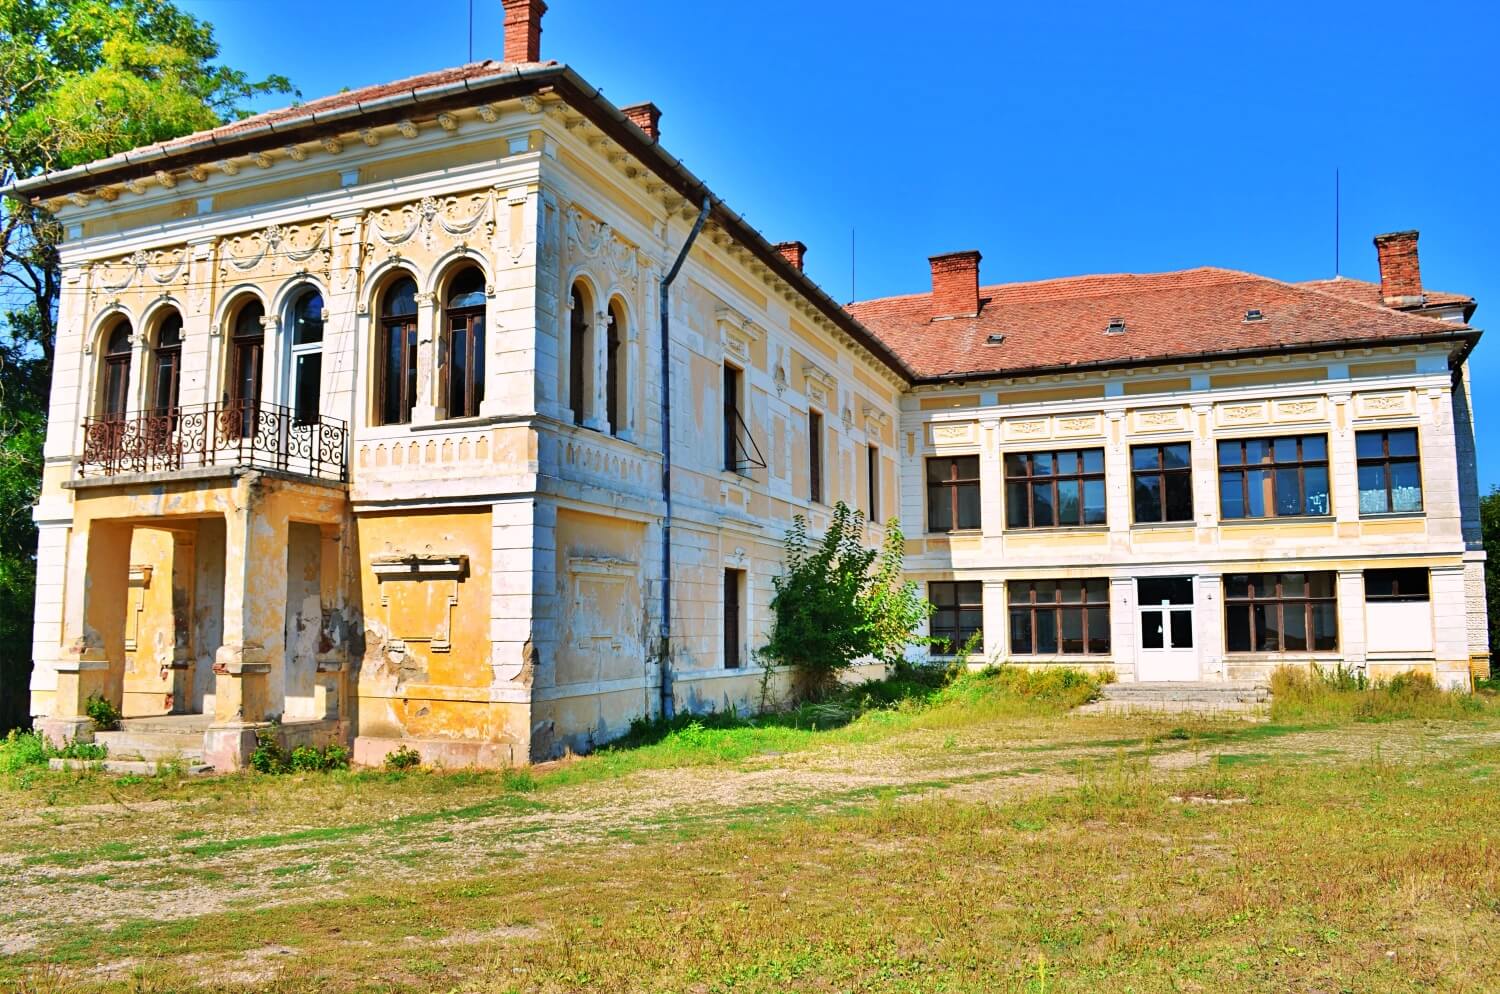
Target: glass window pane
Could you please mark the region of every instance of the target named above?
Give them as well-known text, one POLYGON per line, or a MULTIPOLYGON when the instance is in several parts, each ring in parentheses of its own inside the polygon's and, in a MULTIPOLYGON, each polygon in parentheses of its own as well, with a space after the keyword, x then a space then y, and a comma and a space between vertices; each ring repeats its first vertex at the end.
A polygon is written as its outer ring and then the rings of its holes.
POLYGON ((1007 476, 1027 476, 1027 461, 1025 453, 1008 453, 1005 457, 1005 472, 1007 476))
POLYGON ((1192 613, 1187 611, 1171 611, 1170 615, 1171 635, 1171 644, 1173 648, 1189 648, 1193 647, 1192 622, 1192 613))
POLYGON ((948 488, 940 486, 936 486, 928 488, 928 530, 936 532, 952 530, 951 507, 948 488))
POLYGON ((1082 452, 1084 472, 1092 474, 1104 472, 1104 458, 1102 449, 1089 449, 1082 452))
POLYGON ((401 279, 390 287, 386 294, 382 308, 382 314, 386 316, 402 316, 415 315, 417 311, 415 297, 417 290, 415 282, 410 279, 401 279))
POLYGON ((1108 603, 1108 581, 1104 579, 1091 579, 1084 582, 1086 600, 1096 603, 1103 602, 1108 603))
POLYGON ((1329 480, 1327 466, 1309 466, 1304 468, 1303 481, 1306 489, 1304 513, 1311 515, 1325 515, 1330 513, 1329 480))
POLYGON ((1048 483, 1033 483, 1031 487, 1032 507, 1032 525, 1037 527, 1052 526, 1055 521, 1052 503, 1052 485, 1048 483))
POLYGON ((1164 634, 1163 614, 1159 609, 1141 612, 1142 634, 1142 649, 1161 649, 1165 647, 1164 634))
POLYGON ((1081 524, 1079 481, 1075 479, 1060 480, 1057 485, 1057 523, 1061 525, 1077 525, 1081 524))
POLYGON ((1392 510, 1406 512, 1422 510, 1422 491, 1419 465, 1415 462, 1392 462, 1391 467, 1392 491, 1392 510))
POLYGON ((1253 611, 1257 639, 1253 651, 1270 652, 1279 651, 1280 646, 1278 609, 1276 605, 1254 604, 1253 611))
POLYGON ((1153 475, 1137 475, 1134 480, 1134 517, 1137 522, 1155 522, 1163 519, 1163 511, 1160 492, 1160 477, 1153 475))
POLYGON ((959 480, 978 480, 979 474, 979 456, 967 456, 954 459, 954 469, 959 480))
POLYGON ((1359 509, 1361 514, 1385 513, 1390 510, 1387 498, 1384 464, 1358 466, 1358 481, 1360 490, 1359 509))
POLYGON ((1084 613, 1082 609, 1066 609, 1059 612, 1061 625, 1060 640, 1061 652, 1068 654, 1082 654, 1085 648, 1083 634, 1084 613))
POLYGON ((1103 524, 1106 520, 1105 488, 1103 480, 1094 479, 1085 481, 1083 490, 1084 500, 1084 524, 1103 524))
POLYGON ((1152 469, 1159 468, 1161 463, 1161 450, 1155 446, 1137 446, 1132 449, 1132 468, 1137 469, 1152 469))
POLYGON ((1275 596, 1276 590, 1276 574, 1250 574, 1248 578, 1251 593, 1257 598, 1269 598, 1275 596))
POLYGON ((980 527, 980 489, 978 484, 961 484, 957 486, 959 527, 961 529, 972 529, 980 527))
POLYGON ((1058 585, 1056 581, 1046 580, 1034 581, 1031 585, 1034 592, 1034 598, 1037 603, 1055 603, 1058 598, 1058 585))
POLYGON ((1271 444, 1269 440, 1261 439, 1251 439, 1244 442, 1245 464, 1258 464, 1269 461, 1271 453, 1271 444))
POLYGON ((450 417, 461 416, 473 413, 466 410, 466 389, 468 369, 467 339, 466 329, 461 327, 451 331, 448 344, 449 358, 448 380, 449 386, 448 413, 450 417))
POLYGON ((1384 455, 1383 448, 1384 432, 1359 432, 1356 436, 1356 454, 1358 458, 1379 458, 1384 455))
POLYGON ((935 605, 941 607, 954 605, 954 585, 946 582, 930 582, 928 599, 935 605))
POLYGON ((1218 445, 1218 458, 1221 466, 1227 466, 1240 465, 1242 456, 1241 441, 1220 441, 1218 445))
POLYGON ((947 634, 956 626, 957 614, 953 608, 940 608, 933 613, 931 623, 934 634, 947 634))
POLYGON ((296 356, 295 381, 295 412, 296 424, 302 425, 311 424, 318 420, 320 407, 321 352, 312 352, 296 356))
POLYGON ((958 613, 958 626, 962 633, 962 637, 966 640, 968 636, 982 628, 982 610, 974 608, 963 608, 958 613))
POLYGON ((1030 610, 1013 610, 1009 611, 1010 644, 1012 653, 1019 654, 1031 654, 1033 650, 1033 636, 1030 610))
POLYGON ((1331 598, 1335 596, 1335 574, 1331 572, 1316 572, 1308 574, 1302 574, 1306 580, 1307 595, 1314 598, 1331 598))
POLYGON ((1037 610, 1034 615, 1034 622, 1036 630, 1036 652, 1041 653, 1056 653, 1058 648, 1055 610, 1037 610))
POLYGON ((1308 585, 1308 574, 1297 573, 1280 574, 1281 596, 1285 598, 1297 598, 1309 596, 1308 585))
POLYGON ((1304 605, 1297 603, 1283 604, 1282 615, 1283 622, 1282 639, 1282 651, 1305 651, 1307 647, 1306 614, 1304 605))
POLYGON ((1307 461, 1326 461, 1327 456, 1325 436, 1320 435, 1302 436, 1302 460, 1307 461))
POLYGON ((927 459, 927 482, 932 483, 938 483, 949 479, 952 468, 951 461, 944 459, 927 459))
POLYGON ((1246 510, 1243 498, 1243 473, 1239 471, 1220 472, 1220 491, 1221 513, 1225 519, 1238 519, 1246 516, 1246 510))
POLYGON ((1298 468, 1276 470, 1275 489, 1275 512, 1277 516, 1299 515, 1304 513, 1298 468))
POLYGON ((1077 451, 1064 451, 1056 453, 1055 459, 1056 473, 1060 475, 1070 475, 1079 473, 1079 455, 1077 451))
POLYGON ((1054 474, 1055 466, 1052 452, 1038 452, 1031 454, 1032 475, 1038 476, 1054 474))
POLYGON ((1231 652, 1247 652, 1251 650, 1250 609, 1248 605, 1230 605, 1226 611, 1227 622, 1226 639, 1227 650, 1231 652))
POLYGON ((1312 648, 1316 651, 1335 651, 1338 645, 1337 614, 1336 605, 1326 602, 1312 604, 1312 648))
POLYGON ((1271 507, 1272 489, 1272 471, 1267 469, 1252 469, 1246 471, 1247 493, 1245 517, 1266 517, 1271 507))
POLYGON ((1417 434, 1415 430, 1401 430, 1390 432, 1388 446, 1391 457, 1404 456, 1416 457, 1417 453, 1417 434))
POLYGON ((1016 528, 1024 528, 1028 525, 1027 484, 1020 482, 1008 482, 1006 486, 1006 515, 1007 527, 1016 528))
POLYGON ((1086 609, 1088 629, 1088 641, 1087 652, 1102 654, 1110 652, 1109 608, 1105 607, 1091 607, 1086 609))
POLYGON ((1243 598, 1249 595, 1250 588, 1249 577, 1244 574, 1232 574, 1224 576, 1225 594, 1226 598, 1243 598))
POLYGON ((1299 460, 1297 438, 1277 438, 1272 441, 1274 452, 1274 461, 1279 462, 1295 462, 1299 460))
POLYGON ((1193 516, 1192 493, 1192 480, 1190 475, 1183 473, 1173 473, 1166 476, 1166 506, 1165 521, 1190 521, 1193 516))
POLYGON ((1187 468, 1190 464, 1190 445, 1186 443, 1169 445, 1164 447, 1165 467, 1169 469, 1176 468, 1187 468))

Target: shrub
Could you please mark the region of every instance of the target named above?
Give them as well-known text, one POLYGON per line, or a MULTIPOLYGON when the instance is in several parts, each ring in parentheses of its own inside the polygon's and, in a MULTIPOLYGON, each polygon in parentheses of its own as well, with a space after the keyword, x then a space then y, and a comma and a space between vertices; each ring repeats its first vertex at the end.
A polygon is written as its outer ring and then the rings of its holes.
POLYGON ((401 771, 419 767, 422 761, 420 752, 404 744, 387 754, 384 760, 384 765, 387 770, 394 771, 401 771))
POLYGON ((100 743, 73 740, 62 747, 57 749, 48 748, 48 758, 57 758, 96 761, 107 759, 107 747, 100 743))
POLYGON ((288 760, 288 767, 295 772, 315 772, 322 769, 322 756, 319 750, 311 746, 301 745, 291 750, 288 760))
POLYGON ((349 749, 339 743, 331 743, 322 749, 322 770, 347 770, 351 763, 352 755, 349 749))
POLYGON ((904 538, 895 518, 888 523, 880 550, 864 547, 864 519, 841 501, 836 504, 828 531, 814 549, 810 547, 804 516, 796 516, 785 540, 785 573, 773 579, 773 630, 761 654, 773 664, 792 668, 801 696, 819 698, 835 690, 841 672, 862 658, 893 665, 904 659, 905 649, 916 641, 916 631, 932 610, 914 583, 901 581, 904 538))
POLYGON ((251 767, 261 773, 273 774, 317 772, 348 769, 350 763, 350 751, 341 744, 333 743, 320 748, 308 745, 297 746, 288 752, 279 742, 279 725, 273 724, 257 731, 257 745, 250 758, 251 767))
POLYGON ((118 730, 122 717, 122 713, 113 703, 98 695, 93 695, 87 699, 84 709, 86 716, 90 718, 97 730, 104 731, 118 730))
POLYGON ((0 772, 8 773, 20 770, 28 766, 45 764, 48 757, 48 747, 40 734, 12 729, 0 743, 0 772))
POLYGON ((268 774, 278 774, 290 771, 290 757, 280 743, 277 724, 273 724, 256 732, 257 744, 250 757, 250 766, 258 772, 268 774))

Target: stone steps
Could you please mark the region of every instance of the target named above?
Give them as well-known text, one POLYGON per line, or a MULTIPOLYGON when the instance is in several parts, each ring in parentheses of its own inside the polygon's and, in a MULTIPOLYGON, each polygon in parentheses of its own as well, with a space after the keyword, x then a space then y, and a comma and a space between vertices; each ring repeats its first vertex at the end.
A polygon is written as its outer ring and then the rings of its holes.
POLYGON ((1165 714, 1199 714, 1243 716, 1261 716, 1269 712, 1270 694, 1268 686, 1251 681, 1112 683, 1102 687, 1102 699, 1079 708, 1075 713, 1086 714, 1119 714, 1142 713, 1165 714))
MULTIPOLYGON (((156 761, 146 760, 86 760, 54 758, 49 761, 49 768, 56 770, 73 769, 71 770, 91 769, 113 774, 128 774, 153 776, 158 772, 160 764, 156 761)), ((213 768, 200 761, 184 761, 179 768, 182 773, 195 776, 213 773, 213 768)))
POLYGON ((111 732, 95 732, 94 741, 105 746, 110 759, 168 760, 179 759, 185 762, 197 762, 202 760, 204 737, 202 731, 140 731, 133 727, 111 732))

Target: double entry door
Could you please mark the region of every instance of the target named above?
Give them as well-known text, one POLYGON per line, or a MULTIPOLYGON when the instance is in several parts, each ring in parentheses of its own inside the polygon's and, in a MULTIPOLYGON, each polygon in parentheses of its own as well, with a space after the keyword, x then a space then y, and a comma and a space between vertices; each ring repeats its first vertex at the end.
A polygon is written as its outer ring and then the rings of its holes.
POLYGON ((1200 677, 1197 650, 1194 643, 1194 582, 1192 577, 1143 577, 1136 580, 1140 635, 1137 666, 1137 681, 1196 681, 1200 677))

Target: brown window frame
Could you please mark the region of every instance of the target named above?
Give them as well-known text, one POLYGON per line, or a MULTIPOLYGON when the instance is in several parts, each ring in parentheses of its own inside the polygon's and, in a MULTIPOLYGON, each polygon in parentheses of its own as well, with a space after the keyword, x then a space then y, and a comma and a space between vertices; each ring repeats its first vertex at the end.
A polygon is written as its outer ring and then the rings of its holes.
MULTIPOLYGON (((416 395, 412 381, 417 362, 417 313, 403 314, 386 314, 385 310, 392 291, 403 282, 410 281, 415 288, 416 281, 408 276, 394 281, 382 291, 378 322, 378 361, 376 365, 376 380, 374 420, 377 425, 411 424, 416 395), (397 417, 388 418, 386 410, 391 388, 389 381, 391 348, 393 338, 401 344, 401 357, 400 382, 397 388, 397 417)), ((419 301, 416 306, 419 310, 422 305, 419 301)))
POLYGON ((1337 574, 1332 571, 1292 571, 1224 574, 1223 589, 1225 613, 1225 651, 1231 654, 1277 655, 1328 652, 1338 652, 1340 640, 1338 606, 1337 574), (1313 646, 1315 609, 1319 605, 1332 606, 1333 645, 1321 648, 1313 646), (1286 611, 1289 605, 1300 607, 1303 614, 1304 647, 1287 649, 1285 645, 1286 611), (1261 606, 1275 610, 1276 649, 1257 648, 1261 641, 1256 609, 1261 606), (1236 610, 1245 610, 1245 623, 1250 649, 1231 648, 1231 630, 1236 610), (1256 595, 1256 585, 1251 578, 1266 576, 1275 577, 1272 594, 1267 596, 1256 595), (1287 595, 1284 590, 1288 576, 1301 576, 1304 595, 1287 595), (1330 593, 1326 596, 1312 596, 1313 577, 1326 578, 1330 593), (1241 578, 1246 579, 1246 595, 1231 595, 1231 585, 1241 578))
POLYGON ((808 416, 809 499, 815 503, 824 503, 823 475, 824 421, 822 413, 814 409, 809 409, 808 416))
POLYGON ((867 445, 867 461, 866 459, 868 520, 873 523, 878 523, 880 512, 880 453, 878 445, 867 445))
POLYGON ((745 590, 745 570, 726 567, 723 572, 724 648, 724 669, 740 669, 743 665, 741 648, 743 623, 743 598, 745 590))
POLYGON ((982 524, 982 509, 978 498, 981 490, 981 470, 980 457, 976 454, 928 457, 924 462, 924 477, 927 499, 927 533, 942 534, 978 530, 982 524), (971 524, 960 522, 960 491, 972 488, 976 496, 974 504, 977 519, 971 524), (934 481, 931 475, 931 466, 945 462, 949 463, 947 478, 934 481), (948 510, 950 526, 946 528, 941 527, 933 515, 945 504, 948 510), (961 476, 959 465, 972 460, 973 476, 961 476))
POLYGON ((1107 527, 1108 519, 1106 477, 1103 447, 1093 446, 1086 448, 1010 452, 1003 455, 1007 530, 1026 530, 1046 528, 1107 527), (1077 483, 1078 521, 1062 522, 1059 501, 1060 488, 1066 483, 1077 483), (1049 523, 1037 523, 1035 495, 1038 486, 1047 487, 1050 493, 1050 504, 1053 520, 1049 523), (1095 521, 1088 520, 1086 495, 1090 484, 1097 483, 1104 502, 1100 507, 1101 517, 1095 521), (1013 487, 1020 487, 1025 494, 1025 523, 1018 523, 1012 518, 1015 510, 1013 487), (1049 456, 1055 469, 1045 472, 1036 472, 1037 457, 1049 456), (1057 468, 1065 457, 1074 457, 1077 470, 1064 472, 1057 468), (1098 454, 1098 470, 1086 470, 1086 456, 1098 454), (1022 460, 1025 472, 1013 472, 1016 460, 1022 460))
POLYGON ((1312 432, 1304 434, 1226 438, 1218 439, 1215 444, 1220 515, 1222 520, 1265 520, 1275 518, 1325 518, 1333 515, 1332 482, 1327 433, 1312 432), (1300 511, 1279 513, 1281 472, 1296 470, 1300 511), (1269 496, 1265 503, 1267 514, 1250 515, 1251 477, 1254 472, 1268 472, 1269 496), (1321 468, 1325 485, 1322 493, 1327 505, 1327 511, 1309 513, 1308 471, 1321 468), (1224 497, 1226 476, 1239 475, 1241 507, 1245 513, 1232 516, 1226 512, 1224 497), (1296 441, 1296 459, 1278 460, 1275 453, 1276 443, 1289 440, 1296 441), (1248 462, 1247 445, 1258 442, 1266 445, 1268 458, 1255 462, 1248 462), (1305 449, 1308 439, 1320 439, 1323 446, 1323 458, 1306 458, 1305 449), (1239 445, 1240 462, 1225 464, 1223 457, 1225 445, 1239 445))
POLYGON ((152 377, 150 398, 153 414, 164 415, 174 413, 180 405, 180 394, 183 320, 179 313, 172 311, 161 319, 157 324, 152 354, 152 377), (176 340, 163 345, 163 336, 175 319, 176 340), (164 385, 167 403, 162 404, 164 385), (163 385, 164 374, 167 380, 163 385))
POLYGON ((1431 602, 1431 578, 1429 569, 1421 567, 1389 567, 1364 570, 1365 596, 1366 603, 1421 602, 1431 602), (1391 581, 1387 584, 1372 584, 1372 578, 1391 581), (1389 588, 1372 593, 1372 586, 1389 588), (1413 581, 1403 585, 1402 580, 1413 581))
POLYGON ((1191 442, 1186 440, 1131 445, 1130 449, 1132 514, 1134 523, 1191 523, 1194 519, 1194 504, 1191 442), (1158 517, 1142 516, 1140 500, 1137 489, 1137 482, 1143 478, 1155 478, 1158 489, 1157 494, 1159 513, 1158 517), (1185 517, 1169 517, 1167 493, 1170 482, 1186 480, 1188 506, 1185 517), (1168 468, 1166 461, 1166 449, 1184 447, 1188 449, 1188 461, 1185 466, 1168 468), (1136 452, 1155 450, 1157 464, 1155 468, 1136 468, 1136 452))
POLYGON ((104 356, 101 364, 100 407, 101 418, 110 421, 123 421, 129 411, 130 373, 133 351, 131 340, 132 328, 128 322, 122 321, 114 326, 105 340, 104 356))
POLYGON ((1421 460, 1421 438, 1419 429, 1414 426, 1400 428, 1376 429, 1356 432, 1356 486, 1358 491, 1361 517, 1391 514, 1420 514, 1425 512, 1425 488, 1423 484, 1421 460), (1396 509, 1393 465, 1410 465, 1416 468, 1418 484, 1418 504, 1417 508, 1396 509), (1385 511, 1366 511, 1363 507, 1365 489, 1360 478, 1363 470, 1369 467, 1381 467, 1385 485, 1385 511), (1413 435, 1414 454, 1409 456, 1402 455, 1392 456, 1390 452, 1390 436, 1397 433, 1413 435), (1378 456, 1358 456, 1360 437, 1380 435, 1382 455, 1378 456))
POLYGON ((929 636, 932 641, 930 654, 942 656, 956 655, 966 644, 973 634, 983 635, 983 583, 979 581, 929 581, 928 586, 928 600, 935 609, 929 624, 929 636), (965 626, 962 621, 964 611, 979 612, 978 625, 965 626), (944 611, 952 611, 952 624, 942 624, 938 620, 944 611))
POLYGON ((741 463, 738 447, 739 426, 742 421, 740 400, 744 381, 744 371, 732 364, 725 362, 722 366, 721 380, 722 408, 723 470, 730 472, 739 472, 741 463))
POLYGON ((587 356, 590 333, 587 309, 588 300, 580 283, 575 283, 571 290, 569 317, 569 392, 568 403, 574 424, 580 426, 584 424, 587 414, 585 393, 587 385, 586 370, 591 357, 587 356))
POLYGON ((1011 655, 1070 656, 1108 656, 1112 651, 1109 580, 1095 577, 1080 579, 1039 580, 1010 580, 1006 586, 1009 651, 1011 655), (1078 614, 1081 650, 1069 650, 1063 645, 1064 615, 1078 614), (1018 647, 1019 626, 1014 622, 1018 613, 1028 616, 1029 646, 1018 647), (1102 609, 1103 648, 1093 648, 1091 617, 1096 618, 1102 609), (1049 614, 1055 648, 1044 651, 1042 635, 1043 626, 1038 619, 1049 614), (1045 586, 1051 584, 1053 599, 1043 600, 1038 595, 1045 586), (1077 600, 1066 600, 1063 595, 1067 589, 1077 590, 1077 600))
POLYGON ((444 396, 448 403, 446 418, 474 417, 478 415, 484 392, 483 363, 485 307, 450 308, 445 313, 448 324, 448 339, 446 346, 449 351, 449 361, 444 364, 444 396), (454 384, 452 380, 452 353, 456 336, 463 336, 466 360, 464 381, 461 386, 460 406, 454 409, 454 384), (475 355, 480 356, 480 368, 476 370, 475 355))
POLYGON ((239 437, 254 437, 259 432, 259 416, 264 388, 265 336, 264 324, 265 310, 259 299, 255 297, 242 305, 236 314, 230 349, 228 405, 233 412, 233 423, 239 437), (253 396, 248 396, 245 389, 247 367, 253 383, 253 396), (247 315, 259 311, 259 317, 247 327, 247 315))
POLYGON ((613 304, 607 309, 605 346, 606 352, 605 387, 606 395, 606 417, 611 435, 619 436, 623 427, 622 414, 627 406, 624 395, 624 348, 625 342, 619 308, 613 304))

